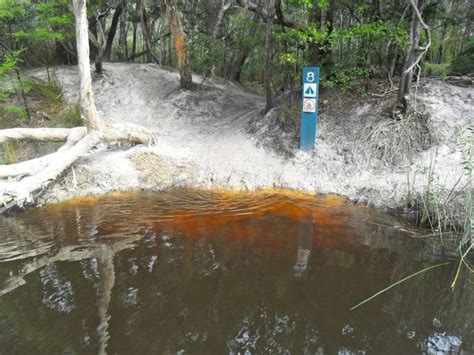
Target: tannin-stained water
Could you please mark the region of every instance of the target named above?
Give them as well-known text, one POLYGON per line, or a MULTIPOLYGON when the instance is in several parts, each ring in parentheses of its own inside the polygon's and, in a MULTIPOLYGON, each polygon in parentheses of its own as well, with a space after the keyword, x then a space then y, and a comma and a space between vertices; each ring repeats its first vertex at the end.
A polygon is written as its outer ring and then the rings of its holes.
POLYGON ((378 354, 445 353, 474 353, 474 282, 470 275, 463 272, 454 291, 449 289, 457 265, 455 261, 417 276, 352 311, 351 307, 383 288, 423 268, 443 261, 419 236, 395 218, 368 208, 355 206, 338 197, 297 195, 281 192, 239 193, 212 192, 178 189, 160 193, 128 193, 81 199, 28 211, 15 217, 0 217, 0 354, 55 353, 164 354, 332 354, 368 353, 378 354))

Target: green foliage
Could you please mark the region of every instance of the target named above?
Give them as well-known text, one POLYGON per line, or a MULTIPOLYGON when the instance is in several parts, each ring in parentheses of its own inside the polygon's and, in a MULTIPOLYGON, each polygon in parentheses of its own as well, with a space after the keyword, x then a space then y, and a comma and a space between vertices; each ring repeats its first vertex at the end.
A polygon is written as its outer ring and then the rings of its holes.
POLYGON ((353 57, 349 57, 348 60, 342 61, 340 63, 336 63, 332 65, 324 81, 324 86, 329 88, 337 86, 340 86, 344 89, 348 89, 352 83, 358 79, 363 78, 367 75, 367 69, 364 67, 357 64, 363 62, 362 58, 355 56, 353 57))
POLYGON ((17 68, 17 63, 18 65, 20 55, 22 51, 14 51, 10 52, 6 52, 3 58, 2 63, 0 66, 0 80, 5 75, 9 73, 10 73, 17 68))
POLYGON ((456 57, 454 59, 452 63, 450 72, 456 74, 460 74, 465 75, 474 73, 474 36, 471 36, 467 46, 467 49, 456 57))
POLYGON ((436 64, 434 63, 426 62, 424 63, 425 71, 441 79, 445 79, 447 76, 450 67, 449 63, 436 64))
POLYGON ((279 121, 280 125, 284 126, 287 125, 292 125, 297 124, 298 121, 300 116, 300 109, 299 105, 291 104, 287 102, 285 102, 280 106, 279 117, 279 121))
POLYGON ((474 165, 473 157, 474 149, 474 125, 470 124, 472 125, 465 127, 457 127, 456 132, 458 138, 457 143, 458 149, 461 151, 463 159, 463 164, 464 170, 466 175, 471 176, 473 171, 474 165))
MULTIPOLYGON (((6 52, 3 58, 2 64, 0 64, 0 82, 4 81, 6 76, 17 70, 20 55, 22 51, 13 51, 11 52, 6 52)), ((7 116, 19 117, 22 118, 27 117, 27 112, 25 108, 11 103, 6 103, 0 107, 0 112, 7 116)), ((11 80, 12 89, 17 90, 23 90, 26 94, 32 88, 29 82, 25 80, 18 80, 17 76, 13 76, 14 79, 11 80)), ((0 89, 0 102, 7 102, 10 98, 10 92, 2 91, 0 89)))
POLYGON ((7 164, 13 164, 17 162, 17 161, 14 144, 11 142, 7 142, 3 144, 3 150, 2 148, 3 154, 3 161, 7 164))
POLYGON ((76 105, 62 112, 58 115, 58 119, 54 121, 52 125, 56 127, 72 128, 74 127, 83 126, 84 124, 83 119, 82 121, 80 106, 76 105))
POLYGON ((0 22, 3 21, 7 22, 19 17, 25 16, 27 11, 26 10, 19 1, 11 0, 0 0, 0 22))
POLYGON ((3 112, 7 115, 14 115, 18 116, 22 118, 26 117, 27 115, 25 108, 17 105, 11 104, 7 104, 2 107, 3 112))

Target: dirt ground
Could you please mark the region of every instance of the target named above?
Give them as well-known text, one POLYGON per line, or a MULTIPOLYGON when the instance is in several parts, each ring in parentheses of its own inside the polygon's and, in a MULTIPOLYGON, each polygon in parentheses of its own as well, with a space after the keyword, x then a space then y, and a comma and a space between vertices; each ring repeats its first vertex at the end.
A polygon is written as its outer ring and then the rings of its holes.
MULTIPOLYGON (((157 190, 173 186, 181 186, 251 190, 269 188, 288 188, 317 193, 333 193, 343 195, 354 201, 379 207, 398 208, 407 204, 410 197, 423 192, 428 184, 441 192, 461 191, 468 183, 463 164, 466 158, 461 152, 460 137, 472 134, 474 110, 473 102, 474 88, 462 88, 431 79, 421 83, 417 91, 417 110, 424 113, 423 119, 404 122, 394 120, 385 113, 386 100, 371 97, 353 99, 322 92, 321 101, 328 100, 321 108, 318 124, 317 147, 313 152, 298 151, 296 131, 282 129, 279 120, 279 111, 275 109, 264 115, 265 98, 232 83, 218 79, 208 79, 203 86, 191 91, 181 91, 177 73, 162 69, 155 64, 131 64, 105 63, 103 76, 95 78, 93 83, 98 111, 106 122, 131 122, 148 127, 156 135, 156 143, 150 146, 138 146, 127 150, 99 147, 87 157, 83 159, 44 195, 43 203, 82 195, 103 193, 108 191, 138 189, 157 190), (402 138, 408 136, 412 141, 402 138)), ((67 99, 73 103, 77 103, 78 77, 76 67, 61 67, 55 72, 67 99)), ((32 75, 42 77, 44 70, 33 70, 32 75)), ((203 78, 195 75, 193 80, 199 84, 203 78)))

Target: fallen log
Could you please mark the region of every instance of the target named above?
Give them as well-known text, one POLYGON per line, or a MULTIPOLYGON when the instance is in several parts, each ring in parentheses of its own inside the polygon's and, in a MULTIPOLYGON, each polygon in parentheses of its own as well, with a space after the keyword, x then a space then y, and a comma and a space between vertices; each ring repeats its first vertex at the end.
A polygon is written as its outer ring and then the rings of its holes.
MULTIPOLYGON (((20 177, 20 179, 13 181, 0 181, 0 214, 6 212, 14 207, 18 207, 22 208, 35 203, 35 197, 39 195, 42 191, 59 178, 61 174, 79 159, 85 156, 96 146, 100 143, 104 143, 125 142, 135 144, 149 144, 153 142, 153 137, 146 128, 132 124, 124 123, 125 124, 105 125, 102 131, 93 131, 80 139, 74 144, 71 143, 80 136, 81 131, 77 130, 69 141, 61 149, 56 152, 43 157, 23 162, 9 166, 0 166, 0 176, 5 177, 20 177)), ((30 137, 36 136, 43 138, 41 135, 37 135, 33 132, 30 137)), ((56 139, 58 135, 51 138, 56 139)))
POLYGON ((67 141, 57 152, 38 158, 14 164, 4 165, 0 165, 0 178, 12 178, 20 176, 33 175, 39 172, 55 159, 59 159, 58 153, 70 148, 86 135, 87 131, 85 127, 78 127, 70 129, 56 128, 50 129, 36 128, 23 128, 0 130, 0 143, 2 138, 6 140, 24 140, 48 142, 57 141, 67 141))
POLYGON ((77 127, 72 129, 62 128, 16 128, 0 130, 0 143, 4 143, 10 140, 26 140, 46 142, 57 142, 66 141, 71 133, 80 134, 77 132, 81 132, 83 137, 86 133, 86 127, 77 127))

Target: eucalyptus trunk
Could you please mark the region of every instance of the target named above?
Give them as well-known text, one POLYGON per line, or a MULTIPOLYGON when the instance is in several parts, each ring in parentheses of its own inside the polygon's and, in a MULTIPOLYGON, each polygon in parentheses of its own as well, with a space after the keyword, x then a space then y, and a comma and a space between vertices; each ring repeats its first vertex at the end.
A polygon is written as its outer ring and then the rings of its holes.
POLYGON ((88 131, 96 130, 100 130, 101 126, 101 122, 95 106, 94 97, 92 90, 92 83, 90 69, 89 47, 88 28, 88 24, 86 10, 86 0, 73 0, 73 3, 76 27, 76 37, 78 61, 80 80, 80 98, 81 114, 86 124, 88 131))
POLYGON ((178 11, 176 0, 165 0, 166 13, 173 38, 177 57, 178 65, 181 81, 181 87, 185 89, 191 88, 192 84, 192 74, 188 59, 186 36, 181 22, 179 10, 178 11))

